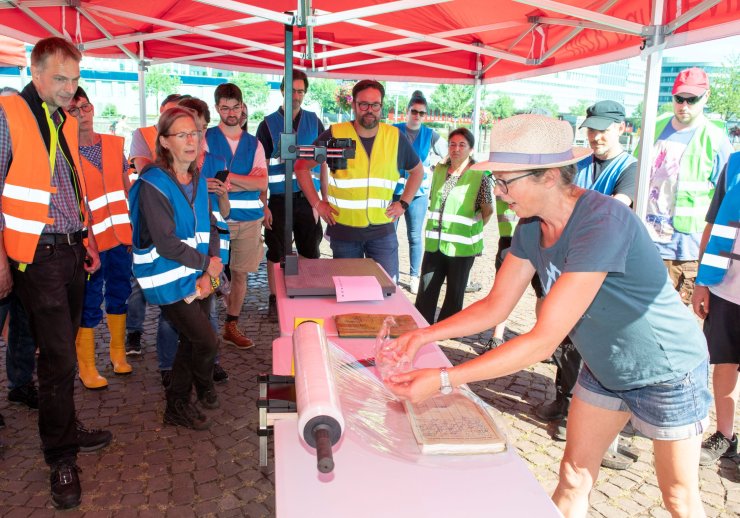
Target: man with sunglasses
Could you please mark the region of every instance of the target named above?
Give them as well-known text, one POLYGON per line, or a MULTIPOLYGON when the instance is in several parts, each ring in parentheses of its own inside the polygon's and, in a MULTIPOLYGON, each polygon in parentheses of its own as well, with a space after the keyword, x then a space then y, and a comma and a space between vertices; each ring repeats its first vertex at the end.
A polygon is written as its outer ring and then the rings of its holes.
POLYGON ((673 113, 659 118, 657 123, 651 161, 650 186, 646 219, 647 229, 665 263, 674 286, 685 304, 690 304, 697 273, 700 243, 705 224, 704 219, 710 204, 718 176, 732 152, 732 147, 725 131, 706 118, 703 112, 710 95, 709 79, 702 69, 693 67, 683 70, 678 75, 673 86, 673 113))
POLYGON ((328 199, 322 201, 313 183, 311 171, 318 163, 312 160, 296 160, 295 171, 299 185, 312 207, 329 226, 327 232, 334 258, 371 258, 378 262, 396 283, 399 271, 398 244, 394 223, 408 208, 422 181, 423 165, 408 141, 396 127, 381 122, 384 86, 375 80, 364 79, 353 86, 352 101, 355 120, 333 125, 318 137, 314 144, 334 138, 350 138, 356 142, 355 159, 348 159, 345 169, 331 169, 328 185, 328 199), (393 201, 393 193, 400 176, 399 170, 409 171, 406 186, 398 201, 393 201))

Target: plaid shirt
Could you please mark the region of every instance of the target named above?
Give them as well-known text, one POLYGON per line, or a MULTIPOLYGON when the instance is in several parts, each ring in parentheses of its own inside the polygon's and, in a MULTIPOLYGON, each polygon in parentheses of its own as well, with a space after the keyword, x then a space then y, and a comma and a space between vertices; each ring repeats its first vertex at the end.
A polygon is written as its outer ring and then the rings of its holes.
MULTIPOLYGON (((54 224, 44 226, 43 233, 70 233, 78 231, 84 227, 80 217, 78 200, 71 179, 72 172, 66 158, 60 148, 57 146, 55 168, 51 184, 57 188, 57 192, 52 194, 50 198, 49 216, 54 219, 54 224)), ((2 193, 12 157, 12 149, 9 128, 5 112, 0 107, 0 193, 2 193)), ((59 109, 51 115, 56 125, 61 131, 62 116, 59 109)), ((5 229, 4 217, 2 213, 2 201, 0 197, 0 232, 5 229)), ((29 132, 34 130, 29 128, 29 132)))
MULTIPOLYGON (((80 155, 89 161, 97 168, 102 171, 102 139, 92 146, 80 146, 79 151, 80 151, 80 155)), ((123 160, 123 172, 124 174, 129 170, 129 166, 124 153, 123 160)))

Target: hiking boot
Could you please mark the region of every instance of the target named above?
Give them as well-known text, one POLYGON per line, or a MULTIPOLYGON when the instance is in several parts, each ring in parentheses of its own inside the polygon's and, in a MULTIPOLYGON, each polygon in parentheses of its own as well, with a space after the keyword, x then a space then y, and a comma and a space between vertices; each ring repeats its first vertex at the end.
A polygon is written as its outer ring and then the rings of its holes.
POLYGON ((268 311, 267 315, 268 319, 272 322, 276 322, 278 317, 276 299, 276 295, 270 293, 268 300, 268 311))
POLYGON ((504 340, 500 338, 495 337, 491 337, 484 347, 484 352, 491 350, 496 348, 504 343, 504 340))
POLYGON ((229 376, 227 372, 221 367, 219 363, 215 363, 213 371, 213 379, 214 383, 219 384, 223 384, 229 381, 229 376))
POLYGON ((165 411, 163 419, 164 424, 179 426, 195 430, 206 430, 212 425, 206 416, 199 411, 190 401, 184 400, 176 400, 172 403, 168 402, 165 411))
POLYGON ((51 467, 50 481, 51 489, 51 496, 54 506, 61 509, 68 509, 73 508, 79 505, 81 501, 81 487, 78 473, 80 469, 76 464, 74 460, 62 460, 51 467))
POLYGON ((420 278, 417 276, 412 276, 410 279, 409 288, 409 292, 412 294, 417 294, 418 292, 419 287, 420 283, 420 278))
POLYGON ((172 376, 172 371, 170 370, 161 370, 160 372, 162 385, 166 389, 170 387, 172 376))
POLYGON ((198 400, 200 404, 203 408, 210 409, 216 409, 220 407, 220 404, 215 390, 207 390, 202 394, 198 396, 198 400))
POLYGON ((721 458, 729 458, 734 457, 737 453, 738 440, 735 433, 731 440, 725 437, 721 432, 717 431, 702 443, 699 465, 704 466, 712 465, 721 458))
POLYGON ((78 419, 75 424, 76 428, 78 445, 80 452, 92 452, 103 448, 109 445, 112 440, 112 433, 106 430, 92 429, 86 429, 78 419))
POLYGON ((534 412, 536 416, 544 421, 549 422, 563 419, 566 416, 568 403, 565 401, 557 399, 550 403, 536 408, 534 412))
POLYGON ((10 390, 7 397, 9 402, 17 404, 23 404, 32 409, 38 409, 39 404, 38 401, 38 392, 36 387, 33 382, 10 390))
POLYGON ((239 349, 248 349, 254 346, 253 341, 245 336, 237 326, 237 321, 226 321, 224 327, 223 340, 235 346, 239 349))
POLYGON ((132 331, 127 334, 126 343, 126 356, 139 356, 142 354, 141 339, 142 333, 139 331, 132 331))

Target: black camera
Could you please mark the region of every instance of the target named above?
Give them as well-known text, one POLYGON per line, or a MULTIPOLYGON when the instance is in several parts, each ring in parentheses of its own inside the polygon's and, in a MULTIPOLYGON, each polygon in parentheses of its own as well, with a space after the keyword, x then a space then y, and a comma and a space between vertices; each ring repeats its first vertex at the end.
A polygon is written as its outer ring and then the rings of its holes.
POLYGON ((330 170, 347 169, 347 159, 352 159, 355 157, 356 143, 352 138, 331 138, 326 141, 321 141, 317 142, 318 146, 322 147, 326 149, 326 161, 330 170))

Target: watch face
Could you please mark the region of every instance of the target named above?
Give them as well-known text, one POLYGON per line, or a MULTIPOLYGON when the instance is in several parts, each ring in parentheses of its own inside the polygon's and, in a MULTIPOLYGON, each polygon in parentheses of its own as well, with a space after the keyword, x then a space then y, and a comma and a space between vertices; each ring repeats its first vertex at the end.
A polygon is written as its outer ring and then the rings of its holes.
POLYGON ((453 387, 448 385, 449 386, 442 386, 440 390, 441 394, 446 395, 448 395, 452 393, 453 391, 453 387))

